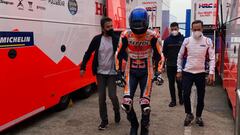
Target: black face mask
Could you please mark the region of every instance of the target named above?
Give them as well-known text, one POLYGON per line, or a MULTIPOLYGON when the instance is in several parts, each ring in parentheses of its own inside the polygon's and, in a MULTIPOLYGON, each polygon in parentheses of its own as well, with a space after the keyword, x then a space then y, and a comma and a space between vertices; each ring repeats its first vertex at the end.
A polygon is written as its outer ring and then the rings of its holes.
POLYGON ((145 33, 147 30, 147 28, 141 29, 137 29, 131 28, 132 32, 135 34, 139 35, 145 33))
POLYGON ((111 29, 107 31, 106 30, 106 34, 109 36, 113 36, 114 32, 114 31, 115 30, 111 29))

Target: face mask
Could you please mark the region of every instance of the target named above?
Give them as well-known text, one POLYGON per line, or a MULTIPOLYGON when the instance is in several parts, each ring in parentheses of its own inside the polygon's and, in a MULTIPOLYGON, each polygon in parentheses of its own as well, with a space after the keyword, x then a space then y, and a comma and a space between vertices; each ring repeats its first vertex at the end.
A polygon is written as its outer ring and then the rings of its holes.
POLYGON ((109 29, 111 30, 106 31, 106 33, 108 36, 112 36, 114 34, 114 30, 113 29, 109 29))
POLYGON ((177 36, 178 35, 178 31, 175 30, 170 33, 174 36, 177 36))
POLYGON ((135 29, 133 28, 131 29, 133 33, 139 35, 144 34, 147 30, 147 28, 139 29, 135 29))
POLYGON ((195 31, 194 33, 193 31, 193 37, 196 39, 198 39, 204 34, 200 31, 195 31))

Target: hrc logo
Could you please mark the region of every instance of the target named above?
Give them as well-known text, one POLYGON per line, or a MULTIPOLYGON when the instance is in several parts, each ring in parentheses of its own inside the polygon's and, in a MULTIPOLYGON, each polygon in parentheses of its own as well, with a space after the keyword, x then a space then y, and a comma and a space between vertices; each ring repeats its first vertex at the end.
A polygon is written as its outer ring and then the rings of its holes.
POLYGON ((199 6, 199 8, 216 8, 216 4, 210 3, 200 3, 199 6))

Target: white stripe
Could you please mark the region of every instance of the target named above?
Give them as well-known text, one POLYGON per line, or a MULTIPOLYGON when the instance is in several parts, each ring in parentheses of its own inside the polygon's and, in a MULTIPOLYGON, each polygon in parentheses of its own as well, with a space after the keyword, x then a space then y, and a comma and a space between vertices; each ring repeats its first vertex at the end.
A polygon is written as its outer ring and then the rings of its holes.
POLYGON ((26 119, 38 113, 44 111, 42 110, 46 110, 45 109, 44 105, 43 107, 41 107, 35 110, 20 117, 16 119, 5 124, 1 126, 0 127, 0 132, 7 128, 8 128, 26 119))
MULTIPOLYGON (((192 94, 191 99, 192 103, 191 101, 191 106, 192 110, 194 110, 194 106, 196 102, 197 98, 196 99, 197 95, 196 96, 197 93, 195 89, 193 91, 192 89, 192 94)), ((191 135, 192 133, 192 126, 191 125, 189 126, 185 126, 184 129, 184 135, 191 135)))

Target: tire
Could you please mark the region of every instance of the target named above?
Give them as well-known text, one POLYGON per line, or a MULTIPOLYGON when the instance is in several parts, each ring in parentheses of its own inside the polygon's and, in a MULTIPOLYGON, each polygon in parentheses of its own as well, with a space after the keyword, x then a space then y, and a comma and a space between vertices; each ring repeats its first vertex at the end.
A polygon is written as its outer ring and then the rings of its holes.
POLYGON ((66 96, 62 96, 59 102, 56 106, 55 108, 57 111, 61 111, 66 109, 68 106, 71 99, 71 96, 69 95, 64 95, 66 96))
POLYGON ((91 84, 83 88, 81 92, 81 96, 84 98, 86 98, 90 97, 93 91, 93 84, 91 84))

